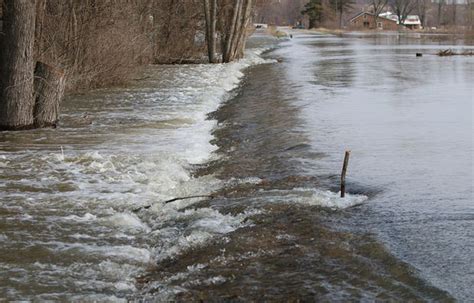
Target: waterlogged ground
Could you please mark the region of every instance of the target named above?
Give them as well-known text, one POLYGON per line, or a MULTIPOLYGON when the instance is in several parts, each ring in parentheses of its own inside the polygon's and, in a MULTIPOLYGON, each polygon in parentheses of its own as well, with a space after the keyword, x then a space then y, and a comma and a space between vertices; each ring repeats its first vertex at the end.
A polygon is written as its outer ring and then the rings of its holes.
POLYGON ((166 66, 152 67, 132 87, 105 90, 66 99, 59 129, 0 133, 0 297, 11 300, 101 300, 193 301, 202 300, 257 301, 266 300, 390 300, 467 301, 472 295, 472 228, 472 172, 464 175, 457 161, 472 165, 472 140, 467 136, 472 118, 472 58, 439 58, 428 54, 452 44, 456 48, 467 48, 459 41, 425 37, 371 36, 342 37, 295 34, 295 40, 280 42, 257 34, 244 61, 225 65, 166 66), (341 157, 345 148, 353 150, 349 173, 349 195, 342 200, 337 193, 341 157), (439 119, 451 132, 440 140, 439 119), (210 196, 162 203, 169 199, 194 195, 210 196), (414 53, 422 49, 425 61, 415 61, 414 53), (374 160, 378 155, 389 163, 385 166, 374 160), (447 160, 446 153, 456 154, 456 161, 447 160), (278 46, 272 51, 262 54, 269 46, 278 46), (433 115, 432 106, 444 115, 433 115), (421 146, 430 152, 418 153, 421 146), (432 162, 444 163, 437 169, 432 162))

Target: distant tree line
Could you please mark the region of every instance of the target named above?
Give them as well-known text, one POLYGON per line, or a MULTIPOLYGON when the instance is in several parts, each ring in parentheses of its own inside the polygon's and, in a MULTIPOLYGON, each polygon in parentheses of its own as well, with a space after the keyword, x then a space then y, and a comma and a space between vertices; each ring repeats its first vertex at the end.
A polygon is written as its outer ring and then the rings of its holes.
POLYGON ((468 0, 365 0, 361 1, 353 0, 308 0, 301 13, 308 19, 309 27, 312 28, 322 26, 331 26, 336 19, 339 27, 343 27, 344 23, 344 15, 349 16, 362 10, 371 12, 378 16, 381 12, 390 11, 395 14, 402 23, 406 19, 408 15, 414 14, 419 16, 422 26, 427 27, 460 27, 471 31, 473 26, 474 6, 474 1, 468 0))
POLYGON ((415 14, 419 16, 424 27, 451 28, 456 28, 462 30, 472 30, 474 17, 474 0, 265 0, 261 0, 257 5, 255 16, 257 22, 279 25, 295 25, 302 23, 311 28, 320 27, 336 28, 345 26, 350 17, 362 11, 372 12, 376 15, 385 12, 389 10, 399 16, 400 20, 404 20, 407 15, 415 14))
POLYGON ((255 17, 256 22, 260 23, 264 23, 272 25, 294 25, 300 21, 301 21, 301 12, 304 6, 309 0, 263 0, 257 2, 255 17))
POLYGON ((118 84, 130 79, 140 66, 152 63, 186 63, 203 62, 206 55, 210 63, 229 62, 242 57, 255 4, 254 0, 42 0, 0 0, 0 129, 22 129, 55 125, 58 119, 59 103, 64 91, 73 91, 118 84))

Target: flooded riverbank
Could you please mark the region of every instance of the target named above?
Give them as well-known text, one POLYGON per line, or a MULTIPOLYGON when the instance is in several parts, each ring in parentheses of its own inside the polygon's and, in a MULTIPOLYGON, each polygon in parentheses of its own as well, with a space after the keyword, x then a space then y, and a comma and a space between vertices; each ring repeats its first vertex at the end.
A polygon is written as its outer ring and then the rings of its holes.
POLYGON ((63 104, 61 123, 58 128, 20 132, 4 132, 0 134, 0 282, 0 297, 8 299, 81 300, 126 299, 136 293, 136 279, 147 267, 163 258, 176 255, 211 238, 244 226, 245 214, 235 216, 225 215, 208 208, 181 213, 178 209, 194 200, 182 201, 166 207, 158 202, 177 197, 209 193, 221 187, 222 181, 210 175, 195 179, 191 174, 193 165, 209 161, 215 148, 210 142, 215 121, 205 119, 208 113, 216 109, 222 101, 231 97, 232 90, 238 86, 246 67, 267 62, 259 56, 263 49, 250 49, 245 59, 237 63, 221 65, 167 66, 151 67, 139 82, 130 87, 96 91, 82 95, 68 97, 63 104), (135 214, 133 209, 154 203, 155 207, 144 213, 135 214), (185 229, 180 227, 180 221, 195 225, 185 229))
POLYGON ((468 58, 443 58, 426 56, 420 61, 413 54, 420 49, 425 53, 440 49, 469 47, 426 39, 423 43, 389 37, 368 38, 321 35, 294 35, 296 39, 280 42, 258 35, 252 39, 247 57, 242 62, 224 65, 164 66, 149 69, 144 78, 131 87, 99 91, 66 99, 59 129, 0 133, 0 297, 8 299, 83 300, 204 300, 208 299, 251 300, 323 299, 341 301, 352 299, 465 301, 470 295, 472 246, 472 174, 462 168, 472 162, 472 140, 468 138, 472 120, 472 61, 468 58), (338 177, 344 149, 353 149, 349 171, 348 198, 338 198, 338 177), (186 199, 164 204, 162 200, 193 195, 211 195, 215 198, 186 199), (133 211, 149 204, 151 208, 133 211))

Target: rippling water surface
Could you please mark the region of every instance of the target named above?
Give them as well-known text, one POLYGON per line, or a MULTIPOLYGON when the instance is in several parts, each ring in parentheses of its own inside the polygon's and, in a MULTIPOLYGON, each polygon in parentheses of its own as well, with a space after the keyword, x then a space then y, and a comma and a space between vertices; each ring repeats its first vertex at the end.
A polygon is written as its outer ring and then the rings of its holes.
POLYGON ((278 42, 256 34, 245 59, 238 63, 219 65, 170 66, 151 67, 133 86, 68 97, 63 106, 59 129, 0 133, 0 297, 9 299, 110 300, 204 300, 214 298, 233 300, 284 300, 291 299, 364 300, 470 300, 473 277, 472 133, 473 59, 469 57, 440 58, 434 55, 439 48, 472 48, 459 41, 436 37, 377 36, 357 35, 345 37, 297 34, 293 40, 278 42), (344 149, 352 149, 347 199, 339 199, 336 188, 344 149), (193 195, 213 195, 207 198, 186 199, 164 204, 165 200, 193 195), (262 55, 263 47, 277 47, 262 55), (425 56, 417 59, 414 54, 421 51, 425 56))
POLYGON ((474 60, 471 56, 441 57, 434 55, 441 49, 451 48, 460 52, 474 48, 453 37, 379 35, 373 36, 353 34, 342 38, 323 36, 302 36, 276 53, 286 58, 288 83, 296 92, 296 105, 302 109, 303 124, 313 150, 325 153, 323 161, 313 161, 309 174, 330 174, 340 167, 344 149, 352 150, 350 181, 357 185, 378 193, 359 212, 357 225, 376 232, 397 256, 415 266, 425 278, 441 288, 449 290, 455 297, 467 301, 474 296, 471 287, 474 283, 474 253, 473 140, 474 60), (424 57, 414 57, 417 52, 423 53, 424 57))

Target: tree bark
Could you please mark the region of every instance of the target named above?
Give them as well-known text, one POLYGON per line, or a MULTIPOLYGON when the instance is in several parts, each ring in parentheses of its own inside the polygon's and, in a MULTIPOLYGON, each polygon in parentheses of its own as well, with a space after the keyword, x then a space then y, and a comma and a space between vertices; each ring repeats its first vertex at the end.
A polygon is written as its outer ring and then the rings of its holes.
POLYGON ((33 111, 34 104, 33 91, 35 21, 35 11, 36 5, 34 0, 4 0, 4 15, 3 30, 4 36, 1 40, 0 67, 0 130, 15 130, 32 128, 34 126, 33 111))
POLYGON ((247 29, 251 18, 252 4, 253 6, 252 0, 247 0, 245 4, 244 12, 242 22, 240 25, 239 32, 239 37, 235 46, 234 50, 232 54, 232 60, 239 59, 243 57, 245 47, 246 43, 247 33, 247 29))
POLYGON ((233 43, 237 28, 237 24, 239 20, 239 15, 241 11, 242 5, 243 0, 235 0, 235 2, 233 8, 233 12, 230 27, 228 25, 226 29, 228 31, 225 35, 226 39, 225 44, 225 46, 223 50, 223 62, 228 62, 232 61, 231 57, 232 47, 232 43, 233 43))
POLYGON ((64 93, 65 85, 65 76, 62 71, 51 66, 41 62, 37 62, 35 72, 34 88, 35 92, 34 121, 34 126, 39 128, 42 127, 56 127, 59 115, 59 105, 64 93))
POLYGON ((209 0, 203 0, 204 15, 205 19, 206 38, 207 41, 209 61, 210 61, 211 57, 209 43, 210 45, 210 23, 211 25, 210 16, 210 4, 209 0))
POLYGON ((43 34, 44 20, 46 8, 46 0, 36 0, 36 7, 35 30, 35 60, 41 60, 42 55, 41 52, 43 49, 43 34))
POLYGON ((243 56, 245 46, 245 42, 247 37, 247 30, 248 26, 251 16, 253 5, 253 0, 236 0, 234 6, 232 18, 232 22, 230 26, 226 35, 226 41, 224 50, 223 55, 223 62, 230 62, 243 56))
POLYGON ((206 35, 208 54, 208 58, 210 63, 217 63, 216 56, 216 37, 217 15, 217 0, 203 0, 204 11, 206 28, 206 35))
POLYGON ((209 45, 210 49, 209 54, 210 52, 210 58, 209 58, 211 63, 217 63, 216 57, 216 43, 217 43, 216 39, 217 17, 217 0, 211 0, 210 11, 210 41, 209 45))
POLYGON ((235 58, 235 54, 238 42, 240 35, 242 32, 243 16, 243 12, 244 4, 245 0, 240 0, 237 7, 236 6, 237 14, 237 19, 234 28, 233 35, 228 55, 228 60, 227 62, 233 61, 235 58))

